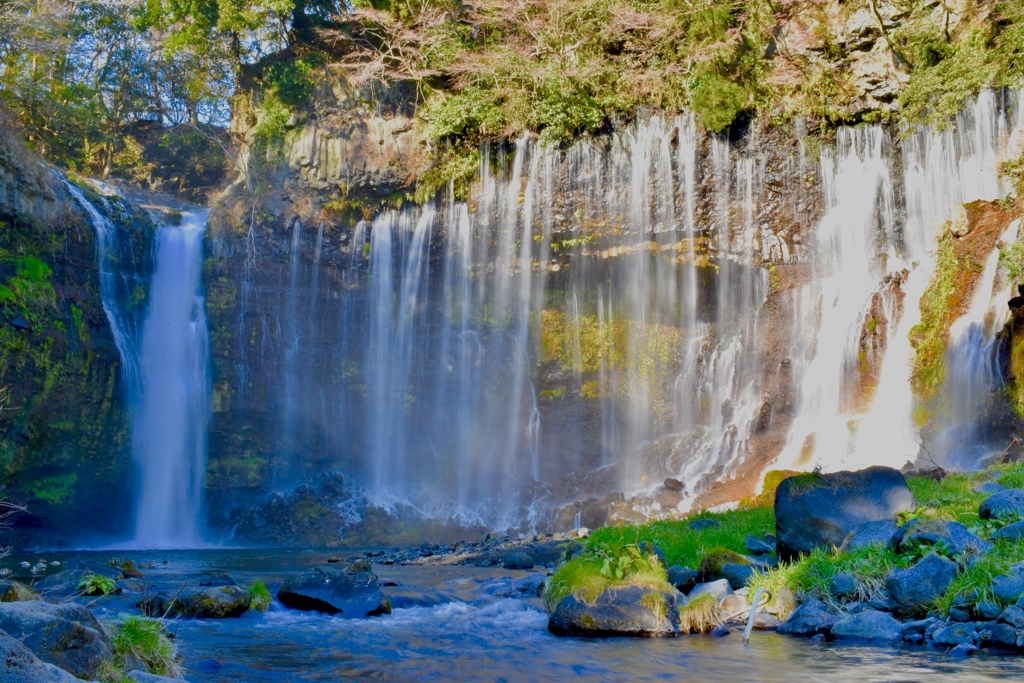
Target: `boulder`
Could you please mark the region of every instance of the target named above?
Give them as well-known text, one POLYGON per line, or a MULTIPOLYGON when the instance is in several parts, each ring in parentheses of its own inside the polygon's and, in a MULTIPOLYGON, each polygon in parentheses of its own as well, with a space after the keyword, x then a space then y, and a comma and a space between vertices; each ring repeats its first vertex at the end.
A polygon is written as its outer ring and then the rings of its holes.
POLYGON ((996 620, 1003 611, 1001 606, 997 603, 992 601, 985 600, 978 603, 975 607, 975 611, 980 618, 987 620, 996 620))
POLYGON ((971 643, 961 643, 950 650, 949 655, 955 658, 960 658, 969 656, 977 653, 981 650, 979 647, 971 643))
POLYGON ((895 642, 901 640, 901 634, 900 623, 888 613, 878 611, 868 610, 844 618, 837 622, 831 629, 831 636, 837 640, 845 640, 871 642, 895 642))
POLYGON ((849 534, 865 523, 881 521, 895 521, 898 514, 916 507, 916 502, 902 474, 895 469, 884 467, 873 467, 861 471, 826 474, 815 473, 790 477, 782 481, 777 490, 775 503, 777 548, 781 559, 789 560, 818 548, 840 547, 849 534))
POLYGON ((995 540, 1002 540, 1021 541, 1024 537, 1024 521, 1019 521, 1010 524, 996 531, 991 537, 995 540))
POLYGON ((767 540, 758 536, 748 535, 744 542, 746 550, 753 555, 769 555, 775 552, 775 543, 767 540))
POLYGON ((314 567, 285 582, 278 593, 278 598, 282 604, 295 609, 317 611, 329 614, 338 614, 350 618, 359 618, 391 613, 391 605, 380 589, 378 578, 365 560, 358 560, 344 569, 333 566, 322 566, 314 567))
POLYGON ((709 518, 697 518, 690 521, 688 525, 692 531, 701 531, 720 527, 721 523, 717 520, 709 518))
POLYGON ((933 641, 936 645, 946 647, 954 647, 961 644, 968 643, 973 643, 976 628, 973 623, 954 623, 936 632, 933 636, 933 641))
POLYGON ((1006 576, 997 576, 992 579, 992 587, 994 596, 1002 603, 1010 603, 1015 601, 1024 594, 1024 577, 1013 575, 1006 576))
POLYGON ((505 559, 503 564, 506 569, 532 569, 534 566, 534 560, 528 553, 521 551, 517 551, 508 555, 505 559))
POLYGON ((35 600, 39 597, 37 592, 29 586, 16 581, 4 581, 0 583, 0 602, 14 602, 35 600))
POLYGON ((0 683, 77 683, 81 680, 52 664, 43 662, 17 639, 0 631, 0 659, 4 664, 0 669, 0 683))
POLYGON ((856 579, 853 575, 841 572, 833 576, 830 582, 829 589, 832 595, 841 600, 849 599, 855 597, 858 589, 858 583, 856 579))
POLYGON ((992 627, 991 632, 990 642, 997 646, 1010 649, 1024 648, 1024 629, 1017 629, 1008 624, 999 623, 992 627))
POLYGON ((722 598, 734 592, 728 580, 724 579, 697 584, 688 595, 688 600, 692 600, 704 594, 712 594, 718 602, 721 602, 722 598))
POLYGON ((591 605, 574 595, 568 595, 559 602, 549 619, 548 628, 553 634, 567 636, 624 636, 663 637, 676 635, 679 630, 677 597, 675 593, 665 592, 631 586, 630 587, 606 589, 591 605))
POLYGON ((724 563, 721 568, 716 574, 727 581, 732 589, 738 590, 747 586, 752 576, 756 573, 760 573, 755 567, 749 564, 729 563, 724 563))
POLYGON ((233 585, 226 585, 207 588, 178 598, 171 610, 171 616, 185 616, 197 618, 220 618, 239 617, 251 608, 251 597, 247 591, 240 587, 233 585))
POLYGON ((112 655, 111 644, 106 634, 93 614, 83 606, 70 603, 56 605, 40 601, 0 603, 0 630, 19 640, 41 660, 59 667, 79 678, 90 679, 97 677, 104 660, 112 655))
POLYGON ((979 493, 988 494, 994 494, 1003 492, 1008 490, 1008 487, 1002 485, 995 482, 985 482, 975 487, 974 491, 979 493))
POLYGON ((1024 609, 1015 605, 1011 605, 1004 610, 998 617, 998 623, 1007 624, 1017 629, 1024 628, 1024 609))
POLYGON ((993 548, 992 544, 970 532, 963 524, 946 520, 919 520, 915 519, 902 526, 891 540, 891 546, 899 552, 903 552, 932 547, 954 557, 985 554, 993 548))
POLYGON ((787 635, 810 637, 815 635, 828 633, 840 620, 839 616, 830 612, 824 603, 816 599, 809 599, 802 604, 786 621, 779 626, 778 632, 787 635))
POLYGON ((949 559, 930 553, 910 568, 894 571, 887 580, 890 607, 898 616, 909 617, 922 616, 927 613, 929 606, 938 597, 944 593, 957 574, 957 565, 949 559))
POLYGON ((921 620, 915 620, 904 622, 901 626, 901 634, 905 637, 914 634, 924 634, 928 629, 930 627, 938 623, 938 619, 935 617, 931 617, 921 620))
POLYGON ((678 565, 673 565, 667 569, 667 576, 669 583, 681 592, 686 593, 693 589, 697 583, 698 573, 696 570, 682 567, 678 565))
POLYGON ((861 549, 874 544, 888 544, 899 528, 895 521, 887 520, 868 522, 860 525, 847 535, 840 547, 841 551, 849 551, 861 549))
POLYGON ((979 508, 979 516, 983 519, 1019 519, 1024 518, 1024 489, 1015 488, 996 493, 982 502, 979 508))

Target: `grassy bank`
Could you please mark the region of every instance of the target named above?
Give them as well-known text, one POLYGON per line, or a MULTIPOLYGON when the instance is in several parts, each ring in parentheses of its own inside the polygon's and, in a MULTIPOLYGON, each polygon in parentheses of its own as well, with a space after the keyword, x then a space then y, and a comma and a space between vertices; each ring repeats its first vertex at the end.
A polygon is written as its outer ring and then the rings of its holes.
MULTIPOLYGON (((729 512, 699 512, 685 519, 603 528, 589 536, 582 553, 562 566, 552 578, 546 597, 549 608, 570 592, 591 603, 607 587, 631 585, 665 589, 667 574, 654 549, 663 553, 665 563, 711 574, 722 561, 738 560, 747 551, 745 543, 748 536, 762 537, 775 531, 774 491, 781 477, 771 472, 766 494, 729 512)), ((817 598, 838 609, 851 600, 867 601, 886 597, 886 579, 894 569, 911 566, 929 552, 951 555, 941 544, 904 548, 899 552, 881 543, 849 552, 821 549, 790 563, 782 563, 764 573, 755 574, 750 584, 751 596, 759 586, 772 590, 771 607, 784 619, 795 606, 793 599, 817 598), (853 577, 856 589, 837 596, 832 581, 839 573, 853 577)), ((982 538, 992 541, 994 533, 1016 519, 982 520, 978 514, 979 505, 989 494, 976 491, 977 487, 989 481, 1010 488, 1024 487, 1024 463, 999 464, 977 472, 949 473, 941 477, 913 476, 906 479, 919 505, 898 520, 901 525, 913 519, 957 521, 982 538)), ((984 601, 998 602, 992 590, 992 579, 1008 573, 1012 564, 1024 561, 1024 543, 995 540, 993 552, 980 557, 949 557, 959 563, 959 574, 947 591, 934 602, 933 611, 945 616, 954 605, 971 606, 984 601)))

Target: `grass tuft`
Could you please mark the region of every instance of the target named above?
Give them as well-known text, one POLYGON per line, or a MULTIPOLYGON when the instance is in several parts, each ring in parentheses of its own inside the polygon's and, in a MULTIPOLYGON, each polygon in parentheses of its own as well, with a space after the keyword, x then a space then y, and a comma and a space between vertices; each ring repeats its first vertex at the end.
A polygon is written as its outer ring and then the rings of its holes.
POLYGON ((115 632, 112 639, 113 651, 112 661, 108 662, 101 674, 101 679, 107 683, 120 683, 126 679, 125 674, 130 665, 134 669, 141 661, 148 673, 173 678, 181 678, 183 673, 178 661, 176 648, 168 637, 165 627, 161 621, 138 616, 129 616, 115 625, 115 632))
POLYGON ((724 616, 719 603, 715 596, 709 593, 705 593, 690 601, 679 609, 679 619, 680 631, 685 634, 709 632, 715 626, 719 624, 724 616))
POLYGON ((251 609, 263 612, 268 610, 272 602, 272 597, 270 592, 266 585, 263 581, 255 581, 250 587, 248 591, 251 599, 251 609))

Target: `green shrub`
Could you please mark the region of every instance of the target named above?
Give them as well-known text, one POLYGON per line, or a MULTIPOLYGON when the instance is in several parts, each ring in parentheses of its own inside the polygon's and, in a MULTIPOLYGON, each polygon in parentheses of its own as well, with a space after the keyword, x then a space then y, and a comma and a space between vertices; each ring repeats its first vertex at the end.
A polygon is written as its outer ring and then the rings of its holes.
POLYGON ((78 584, 78 588, 84 595, 93 596, 107 595, 112 593, 117 590, 117 583, 113 578, 95 573, 89 573, 82 576, 78 584))
POLYGON ((703 78, 694 89, 691 98, 691 106, 698 120, 709 130, 715 133, 720 133, 731 125, 746 105, 746 93, 743 87, 717 74, 712 74, 703 78))
POLYGON ((628 525, 602 528, 595 531, 588 539, 587 548, 600 544, 619 545, 641 542, 651 542, 664 552, 669 566, 676 564, 696 569, 711 549, 724 549, 740 553, 746 552, 745 540, 748 535, 761 536, 767 533, 774 533, 775 523, 773 510, 769 507, 758 507, 717 513, 703 512, 689 519, 652 522, 639 527, 628 525), (714 520, 719 525, 694 530, 689 524, 696 519, 714 520))

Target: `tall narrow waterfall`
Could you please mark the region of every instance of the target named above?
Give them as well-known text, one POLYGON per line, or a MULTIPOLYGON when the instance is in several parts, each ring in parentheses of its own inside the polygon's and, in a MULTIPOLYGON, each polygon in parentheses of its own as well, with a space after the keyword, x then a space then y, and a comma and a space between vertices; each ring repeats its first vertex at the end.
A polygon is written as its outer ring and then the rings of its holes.
POLYGON ((184 213, 180 225, 160 225, 155 238, 155 268, 149 284, 141 330, 126 305, 139 283, 123 270, 120 257, 128 241, 119 239, 117 227, 73 184, 66 182, 69 192, 89 215, 96 230, 101 299, 121 358, 124 390, 132 415, 132 451, 136 466, 136 527, 132 546, 148 548, 192 547, 202 541, 202 503, 207 431, 210 410, 209 337, 202 286, 203 244, 206 213, 184 213))
POLYGON ((203 242, 206 214, 188 212, 179 226, 161 226, 157 233, 155 266, 148 297, 148 308, 139 343, 140 390, 133 400, 133 453, 139 469, 135 539, 134 544, 140 547, 192 547, 202 541, 202 499, 211 390, 209 378, 209 337, 202 286, 203 242))

